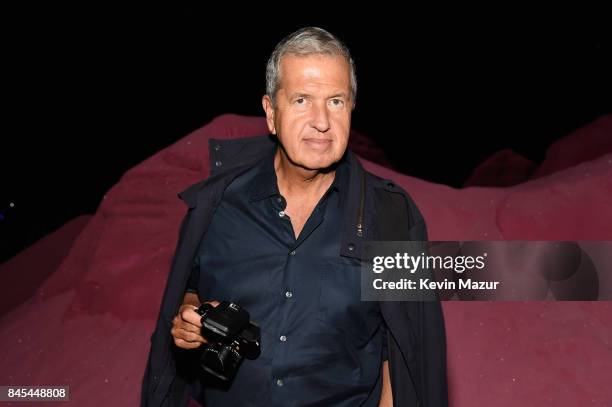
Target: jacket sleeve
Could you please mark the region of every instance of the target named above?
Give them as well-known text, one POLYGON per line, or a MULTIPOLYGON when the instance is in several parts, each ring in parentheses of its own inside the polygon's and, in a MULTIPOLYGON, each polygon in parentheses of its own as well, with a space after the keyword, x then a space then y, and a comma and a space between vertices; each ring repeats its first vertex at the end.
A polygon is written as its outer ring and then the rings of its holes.
MULTIPOLYGON (((444 320, 440 301, 425 301, 423 302, 405 302, 407 314, 414 325, 415 341, 415 352, 416 366, 418 370, 416 383, 422 406, 426 407, 435 406, 448 406, 446 359, 446 340, 444 320)), ((406 196, 412 225, 409 231, 409 240, 420 241, 428 241, 428 235, 425 221, 417 207, 408 196, 406 196)))
MULTIPOLYGON (((444 407, 448 405, 446 370, 446 344, 444 322, 440 301, 381 301, 380 306, 388 328, 388 349, 394 406, 418 405, 424 407, 444 407)), ((387 189, 376 190, 376 224, 374 240, 387 241, 427 241, 428 237, 426 224, 419 210, 407 193, 400 188, 393 185, 387 189), (397 227, 404 224, 407 227, 397 227)))
POLYGON ((142 382, 140 407, 165 406, 179 406, 186 405, 184 386, 184 382, 172 379, 176 372, 176 365, 172 359, 172 354, 174 350, 169 325, 175 307, 173 304, 180 302, 181 292, 174 287, 179 268, 177 265, 184 240, 186 227, 191 217, 191 211, 188 210, 181 222, 178 240, 164 292, 156 326, 151 338, 151 346, 142 382))

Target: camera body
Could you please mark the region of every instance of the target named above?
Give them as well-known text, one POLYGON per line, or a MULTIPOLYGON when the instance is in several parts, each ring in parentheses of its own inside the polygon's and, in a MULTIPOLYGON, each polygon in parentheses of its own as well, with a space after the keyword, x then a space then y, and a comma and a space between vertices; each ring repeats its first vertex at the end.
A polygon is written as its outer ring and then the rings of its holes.
POLYGON ((201 316, 202 334, 209 342, 204 347, 200 360, 200 364, 203 370, 226 382, 232 382, 239 366, 244 358, 255 359, 260 355, 261 350, 260 346, 261 334, 259 326, 251 321, 248 312, 235 303, 223 301, 216 308, 209 304, 202 304, 196 311, 201 316))

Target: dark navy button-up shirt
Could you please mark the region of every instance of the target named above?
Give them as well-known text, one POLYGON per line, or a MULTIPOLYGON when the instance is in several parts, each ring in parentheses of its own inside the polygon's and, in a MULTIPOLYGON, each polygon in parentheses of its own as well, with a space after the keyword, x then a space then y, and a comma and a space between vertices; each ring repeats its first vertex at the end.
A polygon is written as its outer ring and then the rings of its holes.
POLYGON ((272 153, 251 170, 234 180, 226 190, 199 248, 188 289, 197 292, 201 300, 233 301, 246 309, 262 330, 261 356, 254 360, 244 360, 229 390, 205 387, 204 400, 208 407, 253 406, 378 406, 382 384, 381 365, 386 358, 386 330, 377 303, 360 301, 360 261, 339 256, 343 214, 349 179, 349 167, 342 162, 338 165, 333 183, 312 212, 297 240, 289 217, 284 211, 287 201, 279 194, 272 153))

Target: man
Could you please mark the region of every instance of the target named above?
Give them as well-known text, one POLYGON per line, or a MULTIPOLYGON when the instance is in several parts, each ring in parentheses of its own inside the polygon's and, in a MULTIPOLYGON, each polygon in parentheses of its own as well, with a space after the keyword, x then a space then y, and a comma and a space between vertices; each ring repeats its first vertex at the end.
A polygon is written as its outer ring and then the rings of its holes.
POLYGON ((360 263, 362 242, 369 240, 427 240, 425 225, 419 211, 404 191, 392 184, 364 171, 354 156, 346 150, 357 89, 354 63, 346 46, 327 31, 310 27, 294 32, 277 45, 267 65, 266 93, 262 101, 271 137, 260 137, 217 144, 211 151, 216 167, 211 177, 179 194, 189 207, 183 222, 156 329, 142 389, 142 405, 185 405, 190 393, 210 406, 439 406, 447 404, 444 327, 439 303, 360 302, 360 263), (200 316, 194 311, 203 301, 216 305, 221 301, 233 301, 249 311, 252 320, 260 325, 262 337, 260 358, 243 362, 230 386, 220 386, 197 370, 197 349, 208 341, 201 333, 200 316))

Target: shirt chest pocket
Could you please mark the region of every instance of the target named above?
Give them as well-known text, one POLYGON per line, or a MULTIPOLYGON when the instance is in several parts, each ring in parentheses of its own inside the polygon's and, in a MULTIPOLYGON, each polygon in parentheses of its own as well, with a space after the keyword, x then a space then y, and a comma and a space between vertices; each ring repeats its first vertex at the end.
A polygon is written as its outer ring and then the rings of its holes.
POLYGON ((343 331, 354 339, 366 341, 378 327, 382 320, 377 302, 367 301, 361 301, 361 264, 357 259, 340 258, 326 261, 322 267, 317 317, 328 329, 337 329, 343 331))

